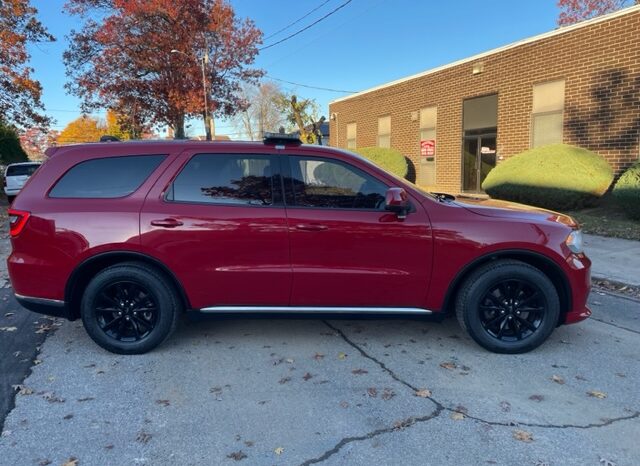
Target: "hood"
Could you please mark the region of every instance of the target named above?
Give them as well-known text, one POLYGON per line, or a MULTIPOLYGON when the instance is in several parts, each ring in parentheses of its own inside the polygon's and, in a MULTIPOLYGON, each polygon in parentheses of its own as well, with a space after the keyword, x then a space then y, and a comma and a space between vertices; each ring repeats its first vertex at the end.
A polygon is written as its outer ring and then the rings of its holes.
POLYGON ((575 228, 579 225, 569 216, 553 211, 537 207, 512 202, 493 199, 456 198, 455 203, 469 211, 476 214, 489 217, 510 218, 519 218, 536 222, 549 221, 560 223, 575 228))

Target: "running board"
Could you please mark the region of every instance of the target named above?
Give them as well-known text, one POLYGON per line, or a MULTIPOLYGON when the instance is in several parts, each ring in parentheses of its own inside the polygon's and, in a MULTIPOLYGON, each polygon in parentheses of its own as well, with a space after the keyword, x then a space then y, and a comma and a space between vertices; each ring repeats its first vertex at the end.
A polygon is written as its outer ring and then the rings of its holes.
POLYGON ((432 314, 432 311, 423 308, 403 307, 313 307, 277 306, 213 306, 200 309, 199 312, 204 313, 236 313, 240 314, 245 313, 253 314, 266 313, 285 313, 289 312, 293 313, 320 314, 416 314, 427 315, 432 314))

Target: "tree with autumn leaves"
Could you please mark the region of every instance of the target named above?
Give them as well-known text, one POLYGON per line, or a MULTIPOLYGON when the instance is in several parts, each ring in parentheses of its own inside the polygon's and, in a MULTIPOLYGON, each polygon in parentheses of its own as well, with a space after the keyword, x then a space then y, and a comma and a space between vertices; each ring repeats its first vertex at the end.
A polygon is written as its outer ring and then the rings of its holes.
POLYGON ((64 56, 70 81, 66 88, 73 94, 81 98, 84 110, 111 108, 120 115, 127 116, 131 123, 140 122, 170 126, 178 139, 184 137, 185 118, 203 115, 204 109, 204 95, 201 62, 206 56, 205 73, 208 113, 222 116, 230 116, 241 110, 246 103, 240 96, 241 84, 255 82, 263 75, 262 71, 252 67, 263 34, 251 20, 237 18, 231 5, 225 0, 150 0, 143 2, 136 0, 67 0, 66 11, 85 19, 84 26, 70 35, 70 45, 64 56), (93 18, 96 11, 100 13, 98 22, 93 18))
POLYGON ((565 26, 606 14, 610 13, 629 5, 640 3, 640 0, 558 0, 557 4, 561 11, 558 18, 558 25, 565 26))

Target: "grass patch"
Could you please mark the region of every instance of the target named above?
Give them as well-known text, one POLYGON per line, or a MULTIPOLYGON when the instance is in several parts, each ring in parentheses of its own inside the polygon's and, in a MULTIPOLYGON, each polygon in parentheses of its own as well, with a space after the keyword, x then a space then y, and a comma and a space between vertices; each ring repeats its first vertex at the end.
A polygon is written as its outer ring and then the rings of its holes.
POLYGON ((578 221, 585 233, 640 241, 640 221, 631 219, 626 215, 624 210, 620 207, 610 194, 607 194, 597 202, 595 206, 588 208, 566 212, 578 221))

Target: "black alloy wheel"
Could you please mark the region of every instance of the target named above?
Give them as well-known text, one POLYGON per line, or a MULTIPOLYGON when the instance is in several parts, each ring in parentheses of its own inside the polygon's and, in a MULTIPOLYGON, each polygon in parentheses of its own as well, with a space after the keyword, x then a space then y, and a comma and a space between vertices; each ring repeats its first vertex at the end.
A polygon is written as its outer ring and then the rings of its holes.
POLYGON ((468 276, 457 293, 455 309, 459 323, 478 344, 493 352, 514 354, 527 352, 540 346, 551 334, 560 320, 560 301, 558 293, 553 283, 542 271, 526 263, 510 259, 493 260, 479 267, 468 276))
POLYGON ((540 327, 545 314, 546 302, 544 295, 535 284, 519 279, 508 279, 500 282, 491 287, 480 301, 479 307, 480 320, 484 329, 491 337, 504 341, 520 341, 533 335, 540 327))
POLYGON ((154 298, 146 288, 139 283, 128 281, 119 281, 106 284, 97 295, 93 305, 98 325, 105 334, 118 341, 138 341, 148 337, 155 327, 158 316, 158 308, 154 298))
POLYGON ((120 354, 141 354, 149 351, 164 342, 176 328, 178 316, 184 308, 174 285, 163 272, 147 264, 136 262, 127 262, 108 267, 96 274, 85 289, 80 307, 83 324, 90 337, 99 345, 109 351, 120 354))

